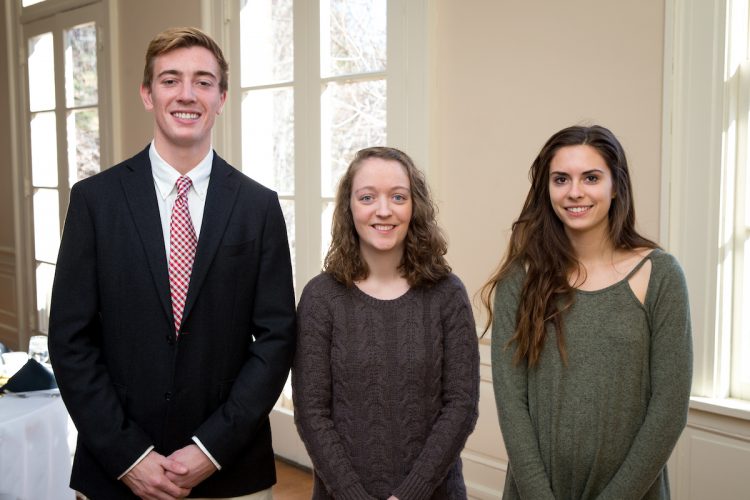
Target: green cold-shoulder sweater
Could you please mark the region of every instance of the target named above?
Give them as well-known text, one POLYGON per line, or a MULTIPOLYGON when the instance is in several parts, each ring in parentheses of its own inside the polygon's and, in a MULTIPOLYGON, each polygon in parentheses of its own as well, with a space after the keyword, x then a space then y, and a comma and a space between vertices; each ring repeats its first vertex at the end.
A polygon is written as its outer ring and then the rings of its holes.
POLYGON ((509 462, 503 499, 582 499, 616 500, 639 499, 666 499, 670 497, 666 462, 686 422, 692 374, 692 341, 686 283, 680 266, 672 256, 657 249, 646 258, 653 263, 644 304, 636 298, 628 282, 640 265, 623 280, 598 291, 576 291, 574 306, 564 315, 563 325, 569 365, 564 366, 559 355, 554 327, 548 327, 546 341, 537 366, 529 370, 525 363, 513 364, 514 345, 506 346, 514 333, 520 293, 525 273, 520 267, 499 283, 496 292, 492 333, 492 361, 495 396, 509 462))

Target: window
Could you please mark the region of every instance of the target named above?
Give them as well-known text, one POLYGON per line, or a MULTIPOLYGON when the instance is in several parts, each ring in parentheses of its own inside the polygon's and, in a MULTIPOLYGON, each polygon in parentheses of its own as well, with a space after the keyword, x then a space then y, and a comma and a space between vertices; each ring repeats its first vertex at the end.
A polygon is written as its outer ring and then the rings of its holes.
MULTIPOLYGON (((387 62, 386 51, 386 0, 320 0, 318 16, 301 17, 302 8, 295 12, 293 0, 239 0, 240 33, 241 167, 245 173, 278 192, 286 219, 295 272, 307 256, 310 263, 321 260, 330 240, 330 222, 336 185, 354 152, 369 145, 384 145, 386 141, 387 62), (294 24, 318 34, 319 43, 306 46, 294 43, 294 24), (295 101, 319 94, 309 113, 295 114, 295 101), (316 143, 305 152, 305 145, 295 139, 295 131, 305 134, 304 130, 317 132, 316 143), (319 161, 296 160, 299 153, 307 156, 319 152, 319 161), (296 231, 297 221, 314 230, 296 231), (299 71, 319 65, 317 72, 299 71), (300 167, 308 170, 300 176, 294 175, 300 167)), ((306 270, 302 263, 302 284, 321 267, 306 270)))
POLYGON ((694 395, 715 400, 724 400, 732 407, 732 400, 750 400, 750 203, 746 202, 750 192, 748 164, 750 157, 750 43, 749 0, 712 0, 704 2, 675 1, 668 4, 674 21, 673 45, 667 44, 665 116, 672 118, 665 123, 665 154, 663 239, 685 267, 690 292, 695 351, 694 395))
POLYGON ((369 146, 386 144, 403 148, 424 168, 427 157, 427 94, 421 85, 426 79, 426 1, 388 0, 231 0, 228 4, 208 2, 209 10, 216 21, 212 30, 224 48, 230 64, 230 94, 224 123, 217 125, 214 143, 220 153, 249 176, 278 192, 287 223, 298 294, 310 278, 320 272, 323 257, 330 241, 330 222, 338 180, 357 150, 369 146))
POLYGON ((750 191, 750 181, 748 165, 750 161, 750 46, 748 9, 750 2, 746 0, 732 0, 728 3, 724 77, 726 109, 724 132, 720 239, 721 251, 719 290, 720 318, 719 323, 721 331, 731 332, 731 340, 727 340, 730 352, 729 396, 750 400, 750 204, 746 201, 750 191))
POLYGON ((32 321, 34 332, 47 333, 50 296, 61 232, 71 186, 76 182, 101 170, 102 152, 100 119, 102 98, 101 94, 103 69, 100 55, 103 8, 100 3, 72 9, 71 5, 49 0, 41 3, 23 0, 21 12, 20 48, 24 65, 21 72, 25 92, 22 113, 26 157, 24 176, 31 195, 27 228, 33 256, 31 274, 36 292, 33 302, 37 314, 32 321), (41 5, 26 9, 36 3, 41 5))
MULTIPOLYGON (((204 2, 204 13, 208 13, 208 30, 214 33, 230 63, 230 91, 222 123, 217 123, 214 144, 220 153, 251 177, 278 192, 287 225, 298 296, 307 281, 319 273, 330 241, 330 226, 337 183, 356 151, 366 146, 387 145, 402 148, 427 171, 427 29, 428 17, 427 0, 232 0, 228 2, 204 2)), ((288 383, 279 404, 291 410, 291 388, 288 383)))

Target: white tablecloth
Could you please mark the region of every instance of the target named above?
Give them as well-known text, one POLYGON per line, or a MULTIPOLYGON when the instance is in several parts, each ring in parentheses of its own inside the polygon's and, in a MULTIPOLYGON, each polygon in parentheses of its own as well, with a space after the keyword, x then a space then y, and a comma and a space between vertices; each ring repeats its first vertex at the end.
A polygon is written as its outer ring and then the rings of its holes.
POLYGON ((68 434, 68 415, 60 396, 53 397, 49 395, 57 390, 26 393, 27 398, 6 394, 0 400, 0 500, 71 500, 75 498, 74 492, 68 487, 71 468, 71 459, 67 440, 68 434))

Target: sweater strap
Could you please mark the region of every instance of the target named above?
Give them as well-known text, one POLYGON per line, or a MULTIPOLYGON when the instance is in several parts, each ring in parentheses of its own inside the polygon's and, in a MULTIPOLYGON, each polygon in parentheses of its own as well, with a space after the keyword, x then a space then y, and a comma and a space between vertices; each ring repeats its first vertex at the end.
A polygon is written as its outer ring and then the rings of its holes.
POLYGON ((628 281, 639 271, 646 261, 650 259, 655 249, 651 251, 637 263, 637 264, 626 276, 623 281, 628 281))

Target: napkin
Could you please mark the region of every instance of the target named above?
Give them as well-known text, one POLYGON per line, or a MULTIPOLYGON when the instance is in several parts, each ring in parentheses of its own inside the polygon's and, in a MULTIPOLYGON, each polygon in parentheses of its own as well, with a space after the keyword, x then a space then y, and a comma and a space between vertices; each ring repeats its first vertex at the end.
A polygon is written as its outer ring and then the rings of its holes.
POLYGON ((5 385, 0 388, 0 393, 7 391, 12 392, 22 392, 51 389, 57 388, 57 384, 54 376, 51 371, 46 368, 34 359, 30 358, 23 367, 11 377, 5 385))

